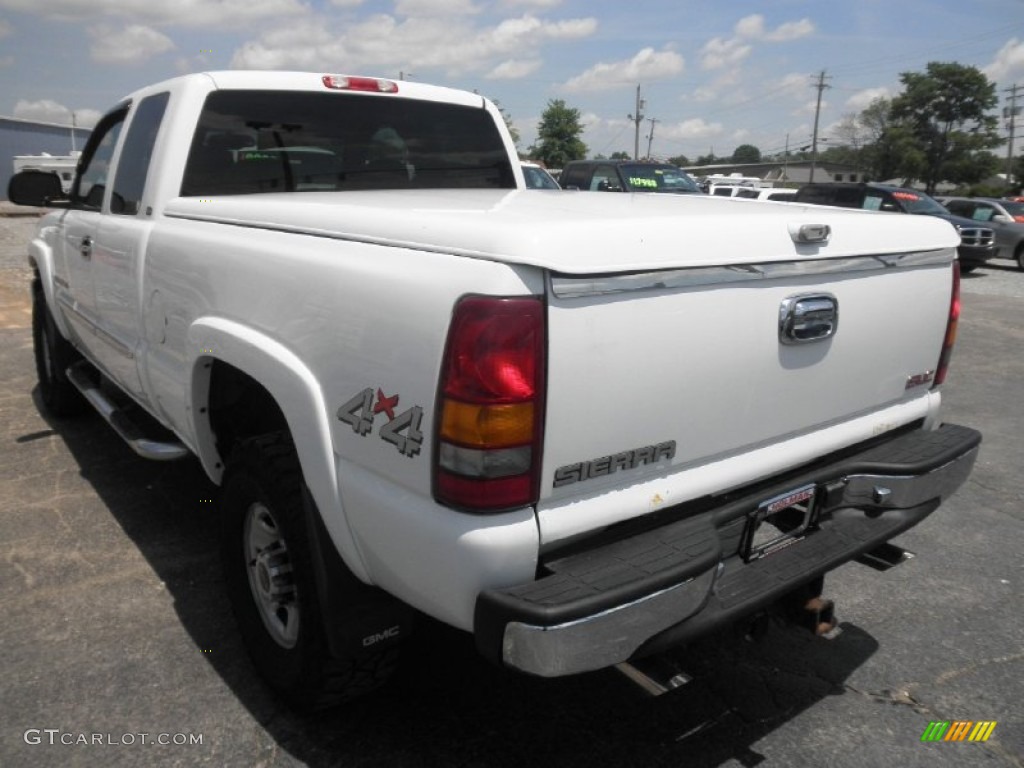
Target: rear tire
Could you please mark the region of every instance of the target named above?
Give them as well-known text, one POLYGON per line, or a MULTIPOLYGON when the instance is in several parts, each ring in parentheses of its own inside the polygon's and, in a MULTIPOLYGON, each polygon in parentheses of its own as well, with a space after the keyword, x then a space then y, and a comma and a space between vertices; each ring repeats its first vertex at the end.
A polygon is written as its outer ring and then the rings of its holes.
POLYGON ((54 417, 65 418, 81 413, 86 404, 80 393, 68 379, 65 372, 74 363, 81 359, 80 353, 60 334, 46 301, 42 287, 38 280, 33 286, 32 329, 34 354, 41 399, 47 411, 54 417))
POLYGON ((1015 258, 1017 265, 1020 270, 1024 270, 1024 241, 1017 247, 1015 254, 1015 258))
POLYGON ((972 265, 967 265, 961 262, 960 269, 961 274, 967 274, 972 272, 977 269, 977 265, 971 264, 972 265))
MULTIPOLYGON (((311 544, 304 519, 306 498, 300 466, 290 435, 280 432, 240 441, 228 461, 224 485, 221 551, 228 593, 244 643, 253 662, 270 687, 296 709, 311 710, 333 706, 372 691, 386 681, 398 660, 396 647, 364 649, 339 657, 331 653, 323 625, 311 556, 311 544)), ((361 606, 352 604, 351 611, 358 612, 361 606)))

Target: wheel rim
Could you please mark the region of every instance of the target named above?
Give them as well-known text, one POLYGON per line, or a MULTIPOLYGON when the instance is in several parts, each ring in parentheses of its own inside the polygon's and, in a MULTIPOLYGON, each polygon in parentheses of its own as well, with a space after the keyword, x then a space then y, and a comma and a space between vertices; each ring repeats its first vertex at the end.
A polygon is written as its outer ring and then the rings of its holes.
POLYGON ((289 649, 295 646, 298 638, 300 619, 299 607, 290 556, 286 543, 270 510, 262 502, 256 502, 246 510, 243 542, 248 580, 255 604, 266 629, 274 641, 283 648, 289 649))

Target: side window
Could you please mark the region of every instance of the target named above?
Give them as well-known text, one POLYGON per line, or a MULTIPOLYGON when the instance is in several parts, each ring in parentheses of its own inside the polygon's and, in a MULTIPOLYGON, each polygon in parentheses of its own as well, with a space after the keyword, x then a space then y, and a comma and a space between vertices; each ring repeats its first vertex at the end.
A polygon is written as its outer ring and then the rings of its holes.
POLYGON ((575 167, 564 171, 559 180, 562 187, 566 189, 574 188, 579 189, 587 188, 587 178, 586 180, 587 167, 575 167))
POLYGON ((979 204, 973 212, 972 219, 978 221, 987 222, 991 221, 992 217, 995 212, 991 206, 979 204))
POLYGON ((112 214, 133 215, 138 213, 156 138, 170 95, 165 92, 147 97, 140 102, 135 112, 125 140, 119 163, 110 206, 112 214))
POLYGON ((83 151, 79 166, 80 171, 71 195, 72 206, 92 210, 100 210, 108 179, 110 164, 127 111, 126 105, 105 116, 97 125, 83 151))
POLYGON ((617 172, 613 166, 598 166, 595 170, 593 177, 591 179, 589 189, 593 191, 622 191, 617 172))
POLYGON ((945 207, 953 214, 963 216, 970 217, 973 204, 962 201, 953 200, 946 203, 945 207))

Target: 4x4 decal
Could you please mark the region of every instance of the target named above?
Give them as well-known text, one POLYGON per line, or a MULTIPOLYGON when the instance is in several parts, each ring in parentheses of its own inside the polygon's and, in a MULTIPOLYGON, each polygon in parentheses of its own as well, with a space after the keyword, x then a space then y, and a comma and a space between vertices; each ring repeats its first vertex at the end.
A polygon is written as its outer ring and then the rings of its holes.
POLYGON ((374 420, 377 414, 384 413, 389 421, 380 427, 378 434, 381 439, 393 445, 405 456, 414 457, 420 453, 424 437, 420 429, 423 413, 422 407, 414 406, 396 415, 395 411, 399 402, 399 395, 386 396, 379 386, 376 391, 376 403, 373 387, 367 387, 338 408, 337 416, 339 420, 350 425, 355 433, 361 436, 367 436, 372 432, 374 420))

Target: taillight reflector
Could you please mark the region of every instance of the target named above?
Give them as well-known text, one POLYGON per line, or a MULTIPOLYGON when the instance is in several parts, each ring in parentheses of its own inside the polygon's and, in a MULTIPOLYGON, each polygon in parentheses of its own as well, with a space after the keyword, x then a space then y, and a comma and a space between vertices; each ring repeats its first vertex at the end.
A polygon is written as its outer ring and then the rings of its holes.
POLYGON ((942 384, 946 378, 956 338, 961 310, 960 287, 960 266, 958 261, 953 261, 953 270, 951 299, 946 331, 933 384, 933 388, 942 384))
POLYGON ((323 84, 328 88, 339 90, 344 90, 386 93, 398 93, 398 85, 393 81, 367 77, 357 77, 341 75, 323 75, 322 80, 323 84))
POLYGON ((540 297, 468 297, 456 304, 441 370, 435 457, 435 497, 441 502, 467 511, 497 511, 535 503, 539 487, 545 363, 545 309, 540 297))

